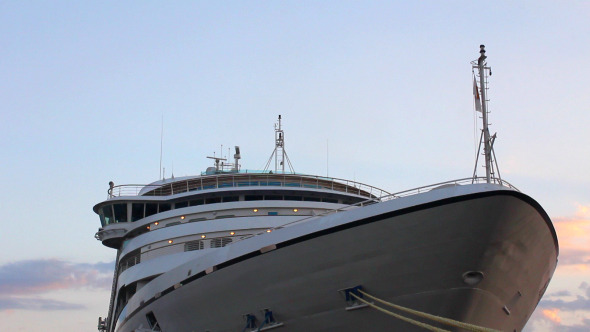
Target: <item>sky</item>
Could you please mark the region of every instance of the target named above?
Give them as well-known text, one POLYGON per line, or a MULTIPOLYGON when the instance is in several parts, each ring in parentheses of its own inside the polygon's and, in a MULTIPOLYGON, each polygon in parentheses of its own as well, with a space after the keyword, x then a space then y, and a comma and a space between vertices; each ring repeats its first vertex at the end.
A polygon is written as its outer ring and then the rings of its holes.
POLYGON ((590 138, 587 127, 590 122, 590 65, 590 3, 586 1, 411 1, 179 1, 175 3, 154 1, 0 1, 0 175, 5 187, 0 193, 0 331, 95 331, 98 316, 106 316, 115 254, 93 238, 100 224, 91 207, 106 198, 108 184, 145 184, 157 180, 160 173, 160 145, 166 177, 197 174, 212 165, 205 156, 227 154, 227 147, 241 146, 242 168, 262 170, 274 147, 274 122, 282 114, 287 152, 297 172, 351 179, 393 192, 473 175, 478 133, 473 105, 471 61, 477 59, 480 44, 485 44, 492 72, 489 88, 491 133, 497 132, 495 150, 502 177, 538 201, 552 218, 560 241, 560 260, 551 284, 524 331, 590 331, 590 138))

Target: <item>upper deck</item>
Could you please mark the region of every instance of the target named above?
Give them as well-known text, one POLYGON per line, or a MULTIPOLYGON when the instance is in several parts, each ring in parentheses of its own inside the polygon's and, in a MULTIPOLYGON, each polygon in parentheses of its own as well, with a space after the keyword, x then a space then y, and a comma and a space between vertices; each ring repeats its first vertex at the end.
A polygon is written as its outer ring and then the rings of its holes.
POLYGON ((113 186, 108 190, 108 199, 126 196, 158 196, 162 197, 191 192, 224 188, 236 188, 245 189, 249 187, 257 187, 261 189, 265 187, 282 187, 290 189, 298 188, 328 190, 369 198, 375 198, 390 195, 385 190, 358 182, 342 179, 290 173, 279 174, 271 172, 245 170, 233 172, 219 172, 215 174, 204 174, 197 176, 163 180, 147 185, 138 185, 134 184, 113 186))

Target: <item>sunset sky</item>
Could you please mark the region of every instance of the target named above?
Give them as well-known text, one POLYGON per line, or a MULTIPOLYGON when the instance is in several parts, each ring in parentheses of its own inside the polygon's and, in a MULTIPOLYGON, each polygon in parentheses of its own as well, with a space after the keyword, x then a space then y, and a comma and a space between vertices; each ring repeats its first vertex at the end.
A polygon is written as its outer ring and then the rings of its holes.
POLYGON ((159 179, 161 127, 164 127, 162 160, 166 176, 196 175, 211 165, 206 156, 239 144, 244 169, 262 169, 274 146, 273 125, 278 114, 283 115, 287 151, 296 171, 356 180, 394 192, 443 181, 471 177, 479 135, 473 106, 471 61, 479 57, 479 44, 485 44, 492 73, 489 87, 491 132, 498 132, 495 149, 502 177, 539 202, 553 219, 560 243, 559 263, 551 284, 524 331, 590 331, 590 64, 590 1, 447 1, 251 1, 183 1, 174 3, 150 1, 1 1, 0 8, 0 172, 5 189, 0 192, 0 331, 96 331, 97 317, 107 315, 115 252, 93 238, 100 224, 91 207, 106 198, 108 182, 142 184, 159 179))

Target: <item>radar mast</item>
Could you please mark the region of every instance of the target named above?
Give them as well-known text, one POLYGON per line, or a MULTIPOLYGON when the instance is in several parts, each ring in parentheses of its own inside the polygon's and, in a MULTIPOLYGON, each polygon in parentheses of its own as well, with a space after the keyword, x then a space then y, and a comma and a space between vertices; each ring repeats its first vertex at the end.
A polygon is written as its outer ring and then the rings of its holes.
POLYGON ((289 173, 295 173, 294 169, 291 163, 285 150, 285 145, 284 131, 282 130, 281 119, 281 114, 278 117, 278 123, 275 123, 275 147, 271 155, 264 168, 264 171, 267 171, 274 156, 275 169, 275 173, 285 173, 285 164, 287 164, 289 169, 289 173))
POLYGON ((487 78, 492 75, 491 67, 487 66, 485 51, 485 45, 480 45, 480 56, 477 61, 472 61, 472 69, 477 69, 477 74, 474 73, 474 94, 476 111, 481 112, 483 125, 473 174, 473 182, 477 175, 477 166, 482 145, 483 145, 483 152, 485 159, 486 183, 496 182, 496 171, 498 179, 501 183, 501 178, 494 151, 493 146, 497 134, 490 136, 489 130, 488 113, 488 108, 486 96, 487 90, 487 78), (479 87, 477 82, 476 77, 479 77, 479 87))

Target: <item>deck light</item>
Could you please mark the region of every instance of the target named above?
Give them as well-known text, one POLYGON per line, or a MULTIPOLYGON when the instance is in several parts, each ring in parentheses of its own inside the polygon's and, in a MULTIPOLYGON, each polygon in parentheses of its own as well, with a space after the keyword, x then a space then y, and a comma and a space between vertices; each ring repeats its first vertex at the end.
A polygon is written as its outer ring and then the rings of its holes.
POLYGON ((171 244, 173 243, 173 240, 168 240, 168 243, 171 244))
POLYGON ((230 235, 235 235, 235 232, 231 231, 233 232, 230 232, 230 235))
POLYGON ((271 229, 266 229, 268 230, 265 232, 269 233, 273 231, 271 229))
POLYGON ((160 222, 156 222, 153 224, 157 226, 159 223, 160 222))
POLYGON ((201 235, 201 238, 206 238, 206 235, 201 235))
POLYGON ((150 230, 150 226, 147 226, 147 229, 150 230))
POLYGON ((183 220, 185 219, 185 216, 181 216, 180 219, 183 220))
POLYGON ((253 209, 253 212, 258 212, 258 209, 253 209))
POLYGON ((293 212, 298 212, 298 209, 294 208, 296 209, 293 209, 293 212))

